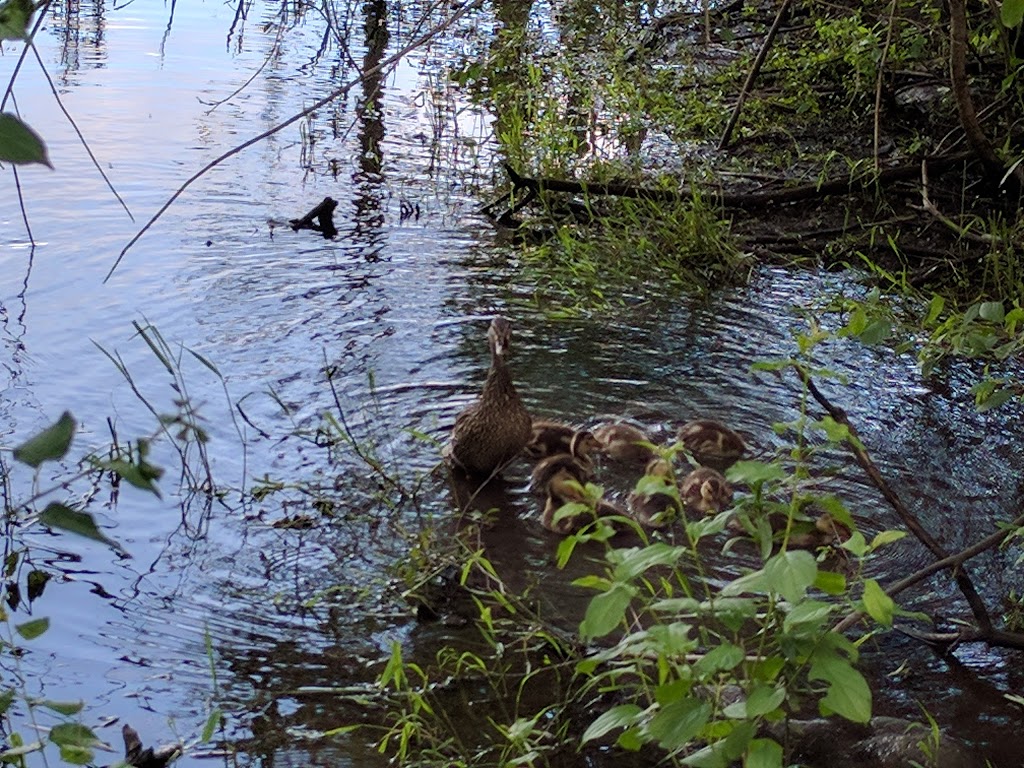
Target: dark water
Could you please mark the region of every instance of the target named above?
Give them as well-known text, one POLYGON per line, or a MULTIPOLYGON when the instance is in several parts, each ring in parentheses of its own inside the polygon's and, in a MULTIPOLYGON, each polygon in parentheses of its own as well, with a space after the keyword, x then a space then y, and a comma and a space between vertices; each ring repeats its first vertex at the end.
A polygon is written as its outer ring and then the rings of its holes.
MULTIPOLYGON (((665 436, 680 422, 698 416, 725 419, 767 455, 783 444, 770 424, 795 418, 800 403, 796 381, 749 373, 752 361, 793 354, 803 308, 824 293, 859 291, 853 276, 761 270, 747 287, 718 292, 705 302, 637 290, 623 309, 577 320, 550 320, 517 281, 517 255, 475 211, 473 167, 490 164, 489 121, 443 82, 442 69, 460 47, 457 36, 409 58, 380 83, 379 108, 356 117, 362 91, 302 123, 312 149, 295 126, 231 159, 193 186, 131 251, 108 284, 101 281, 136 228, 106 191, 38 74, 30 65, 16 84, 21 115, 45 135, 56 170, 22 169, 20 176, 37 247, 30 251, 12 185, 0 194, 3 368, 0 428, 9 447, 71 408, 83 425, 74 452, 106 444, 109 415, 123 439, 150 433, 154 420, 96 344, 121 356, 141 391, 160 413, 174 409, 170 377, 132 330, 131 322, 152 323, 179 354, 189 395, 206 420, 213 476, 226 488, 258 488, 263 480, 320 485, 319 503, 288 489, 243 504, 236 490, 214 501, 177 495, 174 471, 162 481, 163 501, 130 488, 92 511, 132 559, 85 540, 32 534, 34 564, 59 576, 31 610, 53 624, 20 661, 32 694, 87 701, 83 719, 118 748, 120 722, 130 722, 148 741, 195 740, 215 705, 227 714, 223 737, 241 765, 384 765, 369 731, 325 741, 305 737, 371 716, 356 695, 370 686, 397 641, 409 658, 426 658, 458 629, 414 622, 394 569, 418 531, 453 526, 453 500, 445 484, 428 476, 456 413, 475 396, 486 366, 485 325, 500 310, 516 321, 514 370, 521 393, 534 414, 588 424, 624 415, 665 436), (408 486, 425 477, 413 504, 379 481, 350 447, 330 452, 306 438, 339 403, 359 445, 408 486), (269 224, 301 215, 328 194, 339 201, 334 242, 269 224), (250 424, 226 403, 220 380, 180 346, 196 350, 215 364, 250 424), (309 529, 285 530, 273 524, 298 514, 313 521, 309 529), (403 203, 419 207, 419 216, 403 217, 403 203), (323 373, 332 369, 337 403, 323 373)), ((148 217, 184 179, 224 149, 275 124, 350 76, 352 64, 335 42, 325 46, 322 19, 304 18, 278 40, 281 9, 254 4, 243 23, 228 6, 190 2, 174 5, 88 6, 69 19, 52 17, 36 43, 65 103, 139 222, 148 217), (232 95, 262 65, 252 84, 211 112, 209 104, 232 95)), ((972 409, 969 371, 950 371, 943 382, 921 381, 911 360, 848 342, 821 347, 819 363, 850 376, 850 384, 822 383, 826 393, 848 411, 883 472, 950 551, 976 539, 1019 510, 1019 414, 1015 408, 980 416, 972 409)), ((978 740, 999 765, 1015 765, 1005 736, 1015 717, 1001 694, 1021 690, 1018 657, 969 647, 947 663, 912 645, 885 641, 870 663, 881 678, 905 664, 900 686, 881 686, 882 707, 916 719, 918 701, 957 736, 978 740)), ((584 610, 584 596, 552 567, 557 542, 542 529, 522 471, 510 474, 497 521, 483 535, 488 554, 510 581, 538 579, 551 614, 570 629, 584 610)), ((897 519, 847 457, 836 453, 827 487, 846 497, 866 535, 898 526, 897 519)), ((419 7, 409 3, 384 42, 360 37, 369 4, 346 11, 355 62, 402 44, 419 7)), ((906 607, 959 617, 965 610, 946 580, 937 578, 904 599, 906 607)), ((901 543, 868 566, 877 579, 900 576, 930 560, 918 546, 901 543)), ((1018 554, 1013 551, 979 558, 974 574, 982 592, 992 600, 1007 586, 998 577, 1018 554)), ((198 744, 180 761, 186 766, 224 759, 198 744)), ((10 76, 19 47, 6 44, 0 74, 10 76)), ((174 468, 173 453, 158 445, 156 460, 174 468)), ((720 576, 733 575, 742 563, 723 559, 720 576)))

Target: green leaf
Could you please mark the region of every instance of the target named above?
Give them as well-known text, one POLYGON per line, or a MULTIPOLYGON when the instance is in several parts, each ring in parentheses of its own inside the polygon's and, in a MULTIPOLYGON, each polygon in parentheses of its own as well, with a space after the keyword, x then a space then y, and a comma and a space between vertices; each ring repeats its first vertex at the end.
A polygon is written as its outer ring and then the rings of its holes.
POLYGON ((815 587, 825 593, 834 596, 843 594, 846 589, 846 578, 843 574, 835 572, 823 570, 819 570, 814 583, 815 587))
POLYGON ((766 564, 764 570, 767 583, 770 588, 782 595, 784 599, 792 603, 798 602, 804 595, 807 589, 814 583, 817 573, 817 564, 813 555, 805 551, 785 551, 771 558, 766 564))
POLYGON ((825 680, 829 685, 828 693, 819 701, 819 708, 824 715, 835 713, 853 722, 864 723, 869 722, 871 715, 871 693, 865 678, 848 662, 829 650, 815 655, 808 677, 812 680, 825 680))
POLYGON ((588 605, 585 616, 580 626, 580 632, 583 637, 589 639, 600 637, 608 634, 622 622, 625 616, 625 611, 636 592, 636 588, 630 585, 615 582, 609 590, 594 597, 588 605))
POLYGON ((891 334, 891 324, 886 318, 873 320, 857 337, 865 344, 872 345, 877 344, 887 339, 891 334))
POLYGON ((648 724, 648 733, 662 748, 670 751, 681 748, 691 742, 707 723, 711 714, 711 705, 696 698, 686 698, 674 702, 660 709, 648 724))
POLYGON ((623 704, 614 707, 601 715, 589 726, 582 736, 581 744, 602 737, 614 729, 631 727, 643 710, 636 704, 623 704))
POLYGON ((675 566, 686 553, 686 547, 674 547, 662 542, 659 542, 643 548, 634 548, 613 550, 619 556, 619 562, 613 573, 613 578, 617 581, 628 581, 656 566, 675 566))
POLYGON ((980 305, 979 312, 980 316, 984 319, 996 323, 1002 323, 1005 316, 1005 310, 1002 302, 989 301, 991 302, 984 302, 980 305))
POLYGON ((70 412, 65 411, 57 422, 14 449, 13 454, 15 459, 34 468, 39 467, 44 461, 60 459, 66 454, 70 446, 76 427, 76 423, 70 412))
MULTIPOLYGON (((28 28, 35 8, 32 0, 8 0, 0 5, 0 40, 11 40, 28 39, 28 28)), ((2 147, 2 140, 0 140, 0 147, 2 147)))
POLYGON ((138 463, 119 459, 97 462, 98 466, 112 471, 134 487, 151 492, 159 498, 160 492, 154 482, 162 476, 164 470, 147 462, 140 457, 138 463))
POLYGON ((36 569, 29 572, 27 579, 27 595, 30 602, 34 601, 42 595, 47 584, 51 577, 47 572, 36 569))
POLYGON ((25 123, 15 116, 8 113, 0 113, 0 162, 6 162, 25 165, 35 163, 53 167, 48 157, 47 148, 41 137, 25 123))
POLYGON ((787 476, 785 471, 778 463, 767 463, 751 460, 737 462, 727 470, 726 475, 729 481, 736 484, 755 485, 766 482, 783 480, 787 476))
POLYGON ((785 617, 783 626, 786 633, 805 635, 821 628, 834 609, 831 604, 813 600, 808 600, 794 606, 785 617))
POLYGON ((754 739, 749 745, 744 763, 744 768, 781 768, 783 764, 783 749, 778 743, 771 739, 754 739))
POLYGON ((100 742, 91 729, 79 723, 61 723, 51 728, 49 736, 51 742, 58 745, 63 746, 91 748, 100 742))
POLYGON ((13 702, 15 695, 15 690, 12 688, 0 693, 0 715, 5 714, 13 702))
POLYGON ((891 597, 886 594, 875 579, 866 579, 864 585, 863 600, 864 608, 869 615, 885 627, 891 628, 895 606, 891 597))
POLYGON ((942 296, 935 294, 929 304, 928 311, 923 324, 926 326, 930 326, 936 322, 944 309, 945 301, 942 296))
POLYGON ((1004 388, 996 391, 977 405, 977 412, 982 413, 996 409, 1011 399, 1016 394, 1012 389, 1004 388))
POLYGON ((721 671, 731 670, 744 661, 744 652, 742 648, 729 643, 723 643, 707 653, 693 665, 694 672, 699 680, 706 680, 721 671))
POLYGON ((784 687, 778 686, 758 685, 751 693, 746 702, 747 717, 756 717, 769 714, 777 709, 785 699, 786 692, 784 687))
POLYGON ((39 514, 39 521, 49 527, 59 529, 101 542, 120 552, 124 552, 123 548, 117 543, 102 533, 96 525, 91 514, 74 510, 56 502, 52 502, 39 514))
POLYGON ((60 745, 60 751, 61 759, 66 763, 74 765, 88 765, 92 763, 94 755, 93 750, 87 747, 76 745, 60 745))
POLYGON ((67 702, 48 700, 36 700, 34 704, 51 710, 70 717, 79 713, 84 707, 84 701, 71 702, 67 702))
POLYGON ((222 713, 219 708, 215 708, 208 717, 199 740, 203 743, 209 742, 221 721, 222 713))
POLYGON ((36 619, 17 626, 15 628, 20 636, 26 640, 31 640, 40 636, 48 630, 49 626, 49 618, 45 618, 36 619))
POLYGON ((873 539, 868 550, 873 551, 881 547, 902 539, 907 536, 907 531, 887 530, 878 533, 873 539))
POLYGON ((697 768, 726 768, 739 758, 747 749, 756 731, 756 723, 749 721, 737 722, 727 737, 706 747, 683 759, 683 764, 697 768))

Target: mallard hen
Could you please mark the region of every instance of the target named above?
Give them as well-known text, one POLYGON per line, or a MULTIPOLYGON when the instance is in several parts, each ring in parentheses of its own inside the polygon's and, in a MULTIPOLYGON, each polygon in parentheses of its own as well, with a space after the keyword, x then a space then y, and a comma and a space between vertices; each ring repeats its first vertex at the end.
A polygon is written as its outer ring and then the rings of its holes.
POLYGON ((540 459, 559 454, 570 454, 584 463, 589 463, 591 454, 599 449, 600 445, 590 431, 577 429, 567 424, 552 421, 538 420, 533 422, 531 439, 526 447, 526 454, 531 458, 540 459))
POLYGON ((725 509, 732 503, 733 489, 722 474, 716 470, 709 467, 700 467, 689 473, 679 485, 680 497, 685 508, 708 514, 719 512, 725 509))
POLYGON ((593 429, 593 435, 600 447, 601 452, 613 459, 620 461, 639 464, 650 461, 654 456, 654 451, 650 446, 650 438, 641 429, 626 423, 618 422, 601 426, 593 429))
POLYGON ((497 315, 490 324, 488 338, 491 355, 491 365, 479 398, 457 416, 449 443, 444 451, 445 459, 471 476, 484 477, 495 475, 524 449, 531 436, 532 419, 517 393, 505 359, 511 341, 511 325, 508 319, 497 315))
POLYGON ((659 457, 653 459, 646 465, 644 477, 638 482, 637 489, 630 494, 627 500, 628 509, 632 517, 644 526, 652 528, 664 528, 682 515, 682 506, 672 466, 668 460, 659 457), (658 490, 659 486, 665 490, 658 490))
POLYGON ((722 423, 707 419, 690 421, 679 429, 677 437, 684 447, 700 465, 723 471, 743 456, 747 446, 740 435, 722 423))

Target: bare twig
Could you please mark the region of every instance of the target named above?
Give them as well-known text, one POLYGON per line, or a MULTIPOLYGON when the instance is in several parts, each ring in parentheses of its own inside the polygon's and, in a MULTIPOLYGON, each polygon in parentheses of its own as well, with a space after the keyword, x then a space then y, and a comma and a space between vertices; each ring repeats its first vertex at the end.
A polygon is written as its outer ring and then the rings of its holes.
MULTIPOLYGON (((909 510, 884 478, 864 448, 855 428, 850 422, 844 410, 834 405, 822 394, 806 371, 798 369, 801 376, 811 395, 837 423, 845 425, 853 439, 848 443, 858 463, 895 511, 909 531, 939 559, 944 559, 950 556, 922 525, 915 515, 909 510)), ((987 633, 993 630, 991 619, 985 606, 970 578, 962 568, 956 568, 953 574, 958 586, 968 603, 980 629, 987 633)))
POLYGON ((881 57, 877 66, 876 90, 874 107, 873 144, 874 165, 876 172, 880 170, 880 159, 879 155, 880 139, 881 103, 884 73, 891 42, 896 9, 896 0, 891 0, 889 17, 886 38, 881 57))
POLYGON ((788 12, 792 0, 784 0, 780 7, 760 49, 753 63, 738 97, 737 103, 721 138, 718 149, 723 150, 728 146, 731 136, 750 90, 765 60, 783 20, 788 12))

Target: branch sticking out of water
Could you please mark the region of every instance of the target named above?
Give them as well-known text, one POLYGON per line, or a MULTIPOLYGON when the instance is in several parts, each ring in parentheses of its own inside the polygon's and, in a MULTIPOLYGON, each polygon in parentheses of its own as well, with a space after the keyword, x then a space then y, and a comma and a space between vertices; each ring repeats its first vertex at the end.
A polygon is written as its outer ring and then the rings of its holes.
POLYGON ((469 2, 464 4, 450 16, 411 41, 408 45, 363 72, 308 107, 267 130, 227 151, 208 163, 184 182, 123 248, 104 279, 104 283, 110 279, 128 251, 156 222, 163 214, 193 183, 226 160, 271 136, 345 95, 354 87, 369 77, 377 75, 393 66, 410 53, 433 39, 472 11, 479 9, 481 3, 469 2))

